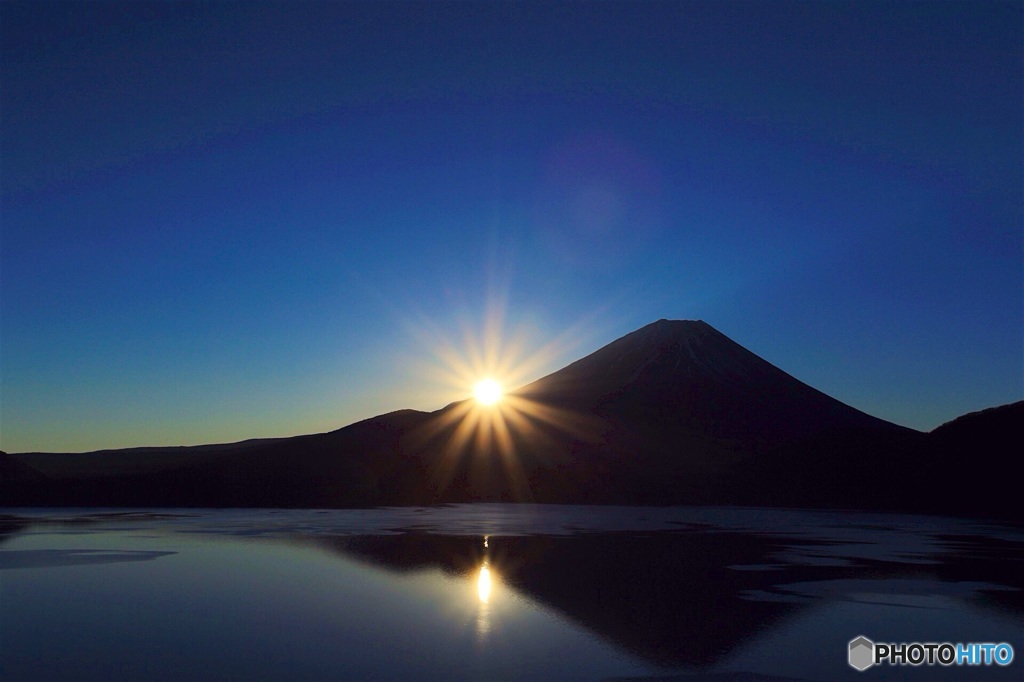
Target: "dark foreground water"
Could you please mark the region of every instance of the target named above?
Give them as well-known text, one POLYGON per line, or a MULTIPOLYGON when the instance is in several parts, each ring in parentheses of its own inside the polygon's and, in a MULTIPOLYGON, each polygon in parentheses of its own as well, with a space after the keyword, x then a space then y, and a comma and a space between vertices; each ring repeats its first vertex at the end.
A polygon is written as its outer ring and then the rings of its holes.
POLYGON ((721 508, 628 508, 517 505, 455 505, 446 507, 325 511, 263 510, 7 510, 0 515, 0 680, 216 680, 613 679, 1024 679, 1024 530, 988 523, 914 516, 721 508), (1008 642, 1016 659, 1006 667, 874 667, 859 673, 847 664, 847 643, 860 634, 878 642, 1008 642))

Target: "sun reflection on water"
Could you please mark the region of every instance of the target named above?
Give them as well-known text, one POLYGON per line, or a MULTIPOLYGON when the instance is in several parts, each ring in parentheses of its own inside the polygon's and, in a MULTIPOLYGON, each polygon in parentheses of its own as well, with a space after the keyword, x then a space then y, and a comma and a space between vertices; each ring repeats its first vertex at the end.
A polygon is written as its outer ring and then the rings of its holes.
POLYGON ((476 574, 477 610, 476 615, 476 631, 478 640, 482 643, 486 639, 492 628, 491 615, 492 606, 491 601, 492 593, 497 577, 492 571, 489 561, 489 536, 484 535, 483 540, 483 557, 479 569, 476 574))
POLYGON ((488 566, 485 563, 480 569, 477 584, 478 595, 480 602, 487 603, 489 600, 492 588, 491 572, 488 566))

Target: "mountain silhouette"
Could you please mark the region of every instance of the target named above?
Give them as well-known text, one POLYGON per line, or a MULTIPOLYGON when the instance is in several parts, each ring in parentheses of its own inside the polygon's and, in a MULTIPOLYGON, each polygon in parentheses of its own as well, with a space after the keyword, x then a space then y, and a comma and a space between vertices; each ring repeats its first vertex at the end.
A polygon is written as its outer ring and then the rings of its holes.
POLYGON ((45 477, 39 472, 4 451, 0 451, 0 483, 7 481, 15 481, 22 482, 43 480, 45 477))
POLYGON ((923 478, 932 495, 967 512, 982 513, 1007 518, 1024 518, 1024 505, 1020 504, 1020 478, 1010 474, 1021 459, 1021 446, 1024 440, 1024 400, 1013 403, 967 414, 940 426, 928 434, 922 452, 918 480, 923 478))
POLYGON ((745 453, 763 452, 783 442, 807 438, 827 430, 857 428, 891 431, 903 429, 850 407, 800 381, 737 344, 703 321, 676 321, 660 320, 625 336, 590 355, 522 389, 524 394, 543 403, 556 404, 599 416, 611 422, 629 440, 634 433, 647 438, 646 449, 681 456, 678 439, 716 442, 729 450, 745 453), (665 438, 650 438, 654 433, 665 438))
POLYGON ((558 371, 513 392, 508 412, 515 412, 518 398, 518 419, 507 419, 513 457, 498 465, 497 444, 471 441, 458 450, 459 419, 445 418, 465 410, 461 403, 446 407, 427 428, 435 428, 427 442, 417 442, 415 432, 405 439, 405 451, 419 454, 428 484, 436 483, 435 501, 470 501, 486 499, 589 502, 658 503, 732 501, 726 487, 730 474, 748 459, 821 436, 841 437, 852 432, 894 435, 910 431, 867 415, 806 385, 747 350, 702 321, 658 321, 629 334, 558 371))
POLYGON ((400 409, 328 433, 191 448, 150 448, 69 455, 33 453, 0 457, 0 490, 4 504, 143 506, 270 506, 327 507, 486 501, 658 504, 758 504, 1019 515, 1006 498, 984 494, 984 476, 957 477, 953 468, 964 461, 987 461, 1012 443, 1020 444, 1020 404, 968 416, 925 434, 870 416, 811 387, 745 349, 703 321, 657 321, 627 335, 585 357, 506 396, 499 407, 483 407, 470 400, 457 402, 431 413, 400 409))

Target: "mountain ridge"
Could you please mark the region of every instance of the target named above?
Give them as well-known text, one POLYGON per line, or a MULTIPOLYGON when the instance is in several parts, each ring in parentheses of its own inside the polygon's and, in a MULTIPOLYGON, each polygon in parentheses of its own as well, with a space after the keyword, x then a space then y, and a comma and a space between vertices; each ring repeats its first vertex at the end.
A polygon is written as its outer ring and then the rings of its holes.
MULTIPOLYGON (((925 434, 870 416, 796 379, 700 320, 659 320, 617 339, 569 365, 511 392, 507 404, 494 413, 462 400, 435 411, 395 410, 326 433, 189 448, 152 449, 152 467, 138 466, 140 449, 82 454, 79 470, 39 472, 30 454, 0 456, 0 500, 1 504, 111 506, 362 506, 487 501, 647 504, 738 504, 905 509, 937 512, 967 507, 954 479, 936 473, 935 462, 953 463, 985 429, 992 415, 978 417, 965 440, 948 437, 948 429, 925 434), (932 487, 906 491, 898 481, 915 476, 932 487), (891 473, 883 482, 869 480, 873 468, 891 473), (95 470, 84 473, 91 456, 95 470), (168 452, 190 454, 176 460, 168 452)), ((1014 514, 1009 502, 984 501, 977 513, 1014 514)))

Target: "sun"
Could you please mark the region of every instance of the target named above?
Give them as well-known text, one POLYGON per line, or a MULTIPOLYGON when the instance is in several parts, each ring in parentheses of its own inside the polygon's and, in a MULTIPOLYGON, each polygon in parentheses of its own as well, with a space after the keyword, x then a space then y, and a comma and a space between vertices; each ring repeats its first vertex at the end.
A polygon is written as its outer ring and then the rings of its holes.
POLYGON ((500 385, 492 379, 483 379, 476 384, 474 388, 474 395, 477 401, 484 405, 493 405, 499 401, 502 395, 502 389, 500 385))

